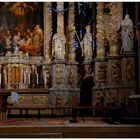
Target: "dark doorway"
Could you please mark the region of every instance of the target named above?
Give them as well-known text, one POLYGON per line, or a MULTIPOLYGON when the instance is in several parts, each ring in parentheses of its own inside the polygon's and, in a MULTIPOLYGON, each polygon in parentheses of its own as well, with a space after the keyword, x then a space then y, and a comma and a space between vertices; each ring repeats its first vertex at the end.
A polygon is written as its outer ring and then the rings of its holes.
MULTIPOLYGON (((87 107, 91 107, 92 105, 92 88, 95 84, 93 80, 93 77, 90 76, 90 77, 85 78, 82 83, 80 94, 80 106, 87 107)), ((87 113, 84 115, 88 115, 88 116, 92 115, 92 110, 90 109, 86 110, 84 110, 84 113, 87 113)))

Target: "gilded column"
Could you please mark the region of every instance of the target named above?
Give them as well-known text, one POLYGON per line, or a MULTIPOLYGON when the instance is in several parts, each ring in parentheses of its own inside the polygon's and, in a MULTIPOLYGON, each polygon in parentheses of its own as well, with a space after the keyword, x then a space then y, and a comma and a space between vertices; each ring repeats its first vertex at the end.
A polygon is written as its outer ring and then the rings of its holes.
POLYGON ((75 60, 75 52, 74 43, 75 39, 74 24, 75 14, 74 13, 75 11, 74 6, 74 2, 70 2, 69 4, 70 6, 68 18, 68 31, 69 35, 68 40, 68 50, 69 48, 68 53, 68 61, 70 62, 74 62, 75 60))
POLYGON ((110 36, 110 56, 118 56, 118 52, 119 50, 118 51, 119 45, 119 34, 118 29, 119 29, 118 27, 120 19, 119 19, 121 15, 119 15, 120 12, 119 11, 118 4, 115 2, 110 2, 109 7, 110 5, 110 14, 111 18, 110 27, 110 34, 109 32, 110 36))
POLYGON ((97 21, 97 27, 96 25, 97 29, 97 35, 96 33, 97 41, 97 57, 104 57, 105 55, 104 43, 105 35, 104 22, 103 15, 104 3, 102 2, 98 2, 97 5, 97 19, 96 17, 97 21))
POLYGON ((44 5, 44 53, 45 61, 50 62, 51 60, 51 52, 50 54, 51 50, 51 46, 52 34, 52 12, 48 6, 49 4, 50 6, 51 2, 45 2, 44 5))

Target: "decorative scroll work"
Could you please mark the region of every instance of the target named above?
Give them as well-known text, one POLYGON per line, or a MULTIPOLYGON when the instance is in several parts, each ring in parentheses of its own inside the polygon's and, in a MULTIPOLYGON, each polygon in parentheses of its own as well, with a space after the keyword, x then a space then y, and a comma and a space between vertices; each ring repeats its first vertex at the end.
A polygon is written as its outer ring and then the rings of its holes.
POLYGON ((45 60, 48 62, 50 62, 51 58, 50 52, 51 50, 50 51, 51 46, 52 32, 52 12, 48 6, 51 2, 45 2, 44 5, 44 52, 45 60))
POLYGON ((103 19, 104 21, 103 16, 104 3, 100 2, 98 3, 97 4, 97 19, 96 17, 97 21, 97 27, 96 25, 97 29, 97 36, 96 34, 97 40, 97 48, 98 46, 97 51, 97 57, 103 57, 105 55, 104 46, 104 42, 105 36, 104 38, 105 34, 104 25, 103 19))
POLYGON ((74 7, 74 2, 70 2, 72 3, 68 3, 71 5, 69 10, 68 21, 68 31, 69 35, 68 40, 68 50, 69 48, 68 53, 68 60, 71 62, 75 61, 75 50, 74 45, 75 37, 75 33, 73 29, 74 29, 74 21, 75 17, 74 10, 75 12, 74 7))
POLYGON ((113 63, 111 67, 112 79, 113 80, 120 80, 121 78, 121 71, 120 66, 121 68, 120 63, 113 63))
POLYGON ((131 59, 128 59, 126 62, 126 78, 128 82, 133 80, 133 63, 131 59))
POLYGON ((118 29, 118 16, 119 18, 118 13, 118 8, 116 3, 112 2, 110 2, 110 14, 111 18, 110 27, 110 55, 114 55, 112 56, 117 55, 118 55, 118 47, 119 43, 118 38, 119 38, 118 29))
POLYGON ((98 67, 98 80, 100 81, 104 80, 102 81, 106 80, 107 76, 106 73, 107 75, 106 66, 105 64, 100 64, 98 67))
POLYGON ((26 105, 31 106, 37 106, 38 105, 39 106, 46 105, 47 107, 48 103, 48 97, 44 95, 37 95, 39 96, 32 95, 28 96, 30 95, 25 96, 27 95, 22 95, 20 96, 19 97, 18 102, 15 104, 18 106, 28 106, 26 105))

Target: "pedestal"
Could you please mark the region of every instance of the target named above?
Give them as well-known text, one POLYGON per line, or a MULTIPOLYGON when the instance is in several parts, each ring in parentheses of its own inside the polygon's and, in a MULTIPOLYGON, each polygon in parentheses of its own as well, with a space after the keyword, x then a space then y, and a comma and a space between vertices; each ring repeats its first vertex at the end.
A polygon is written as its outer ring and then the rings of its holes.
POLYGON ((79 89, 77 87, 77 63, 68 63, 66 66, 66 62, 64 62, 54 61, 52 65, 52 88, 50 88, 49 101, 49 106, 74 106, 78 105, 79 101, 79 89))
POLYGON ((123 91, 121 95, 121 100, 125 105, 127 108, 129 105, 129 101, 128 99, 130 95, 132 95, 136 94, 136 85, 134 77, 135 77, 135 72, 134 61, 134 57, 135 57, 134 53, 124 53, 121 55, 122 61, 122 80, 123 86, 124 88, 122 89, 123 91))
POLYGON ((107 59, 105 58, 96 58, 95 61, 95 87, 93 87, 93 106, 103 106, 105 102, 104 103, 105 97, 104 99, 105 95, 105 90, 107 86, 108 77, 107 76, 107 59))
POLYGON ((50 88, 49 101, 49 106, 60 106, 67 105, 68 99, 68 93, 67 78, 67 71, 66 62, 60 61, 53 61, 52 64, 52 88, 50 88))

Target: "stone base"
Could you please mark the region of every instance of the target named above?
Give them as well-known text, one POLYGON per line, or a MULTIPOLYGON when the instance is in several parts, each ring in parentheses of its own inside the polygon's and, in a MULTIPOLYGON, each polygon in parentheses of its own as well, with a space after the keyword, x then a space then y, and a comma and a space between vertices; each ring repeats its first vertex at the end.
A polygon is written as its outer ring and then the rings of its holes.
POLYGON ((56 106, 54 107, 61 106, 67 106, 65 107, 73 106, 77 106, 79 103, 80 96, 79 89, 71 89, 73 90, 67 89, 50 89, 50 92, 48 97, 49 99, 49 106, 54 106, 52 107, 56 106))

